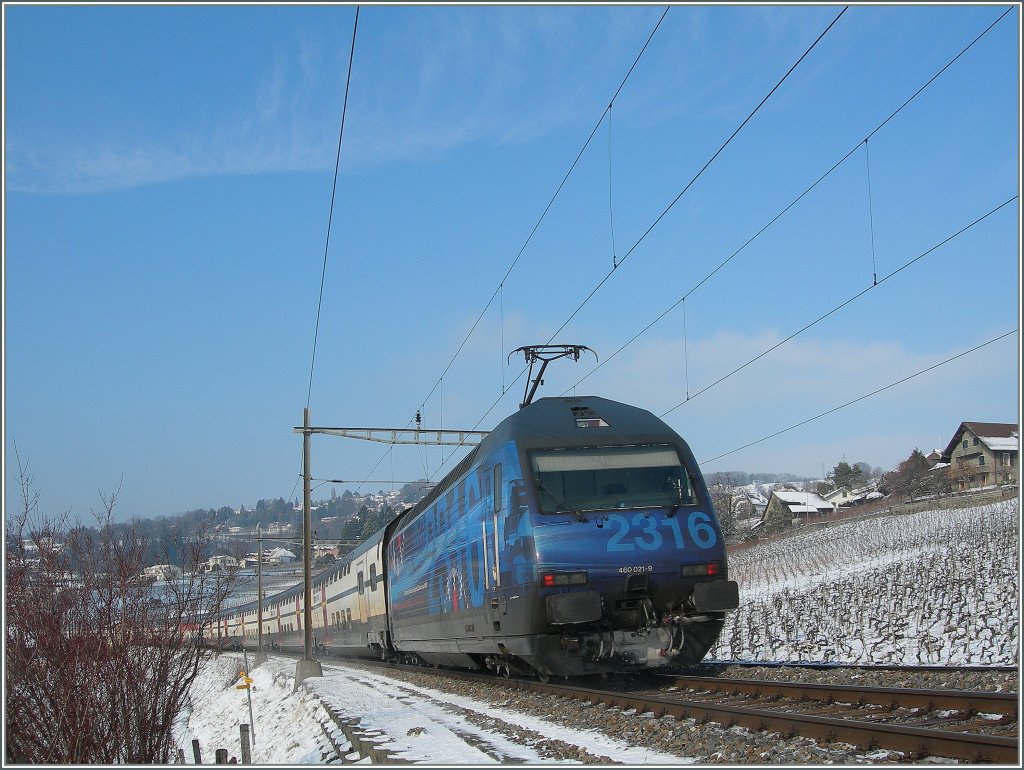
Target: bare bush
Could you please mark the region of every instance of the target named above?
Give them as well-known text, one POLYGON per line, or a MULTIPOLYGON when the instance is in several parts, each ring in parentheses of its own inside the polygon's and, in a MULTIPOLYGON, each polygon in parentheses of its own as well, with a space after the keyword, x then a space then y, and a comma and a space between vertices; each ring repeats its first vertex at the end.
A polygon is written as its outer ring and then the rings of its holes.
POLYGON ((202 629, 211 622, 220 596, 195 570, 204 555, 204 537, 191 542, 183 579, 157 587, 142 576, 147 545, 132 525, 116 524, 113 518, 118 493, 103 497, 95 529, 71 524, 67 514, 53 518, 41 515, 32 477, 18 459, 22 508, 6 519, 5 598, 5 763, 94 764, 167 763, 172 755, 172 724, 183 706, 205 653, 197 642, 202 629))

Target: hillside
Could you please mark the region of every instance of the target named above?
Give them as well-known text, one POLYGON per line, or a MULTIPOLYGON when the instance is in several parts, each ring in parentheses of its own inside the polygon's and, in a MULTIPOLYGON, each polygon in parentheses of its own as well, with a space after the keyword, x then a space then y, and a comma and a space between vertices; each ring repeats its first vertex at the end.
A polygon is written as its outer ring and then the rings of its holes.
POLYGON ((879 516, 840 523, 738 551, 729 560, 730 576, 740 584, 741 607, 731 615, 708 659, 819 661, 886 664, 1018 665, 1019 659, 1019 499, 979 507, 879 516))

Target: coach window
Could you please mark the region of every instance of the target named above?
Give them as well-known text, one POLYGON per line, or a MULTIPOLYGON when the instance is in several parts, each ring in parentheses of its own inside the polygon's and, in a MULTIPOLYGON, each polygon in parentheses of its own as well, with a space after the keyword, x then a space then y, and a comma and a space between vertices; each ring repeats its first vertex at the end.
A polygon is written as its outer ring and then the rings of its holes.
POLYGON ((493 477, 493 490, 494 512, 502 510, 502 467, 500 463, 494 466, 493 477))
POLYGON ((371 563, 369 573, 369 577, 370 587, 371 591, 377 591, 377 582, 376 565, 371 563))
POLYGON ((358 571, 357 576, 358 592, 360 595, 364 594, 364 580, 363 571, 358 571))

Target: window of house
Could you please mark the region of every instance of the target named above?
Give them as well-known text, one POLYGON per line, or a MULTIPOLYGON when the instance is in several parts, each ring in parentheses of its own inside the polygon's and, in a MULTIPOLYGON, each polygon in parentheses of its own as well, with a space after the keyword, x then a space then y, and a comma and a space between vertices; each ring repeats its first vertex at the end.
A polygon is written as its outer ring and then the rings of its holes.
POLYGON ((973 440, 973 446, 978 446, 980 445, 980 441, 976 436, 973 440))
POLYGON ((967 450, 969 446, 969 443, 967 439, 964 439, 962 443, 962 449, 967 450))
POLYGON ((978 464, 981 466, 985 465, 985 457, 986 456, 983 455, 979 456, 978 464))

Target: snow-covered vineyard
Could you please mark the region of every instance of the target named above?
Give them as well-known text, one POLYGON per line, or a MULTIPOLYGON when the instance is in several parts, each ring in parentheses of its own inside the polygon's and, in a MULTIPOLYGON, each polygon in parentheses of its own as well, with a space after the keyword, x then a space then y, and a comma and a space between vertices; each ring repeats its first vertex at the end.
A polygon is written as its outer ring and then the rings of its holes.
POLYGON ((730 576, 740 584, 741 606, 730 618, 710 656, 722 660, 774 660, 916 665, 1017 665, 1019 661, 1019 501, 1015 499, 987 506, 875 517, 841 523, 737 552, 729 558, 730 576))
MULTIPOLYGON (((709 658, 721 660, 773 661, 784 660, 998 666, 1019 664, 1019 500, 980 507, 882 516, 834 524, 740 551, 730 558, 730 572, 740 582, 741 602, 709 658)), ((619 711, 586 704, 568 708, 557 698, 464 684, 441 685, 424 673, 387 677, 361 666, 326 661, 323 675, 293 693, 295 659, 271 656, 269 663, 253 670, 254 762, 280 764, 338 761, 337 747, 347 745, 337 719, 358 722, 360 729, 378 733, 381 746, 397 761, 436 765, 514 763, 661 764, 724 763, 756 764, 901 763, 901 755, 884 751, 860 753, 803 739, 619 711)), ((207 762, 218 747, 238 756, 239 724, 250 722, 246 693, 235 689, 243 654, 227 653, 209 661, 192 689, 192 710, 179 722, 176 737, 191 762, 191 741, 198 738, 207 762)), ((973 673, 903 686, 1017 689, 1016 674, 973 673)))

